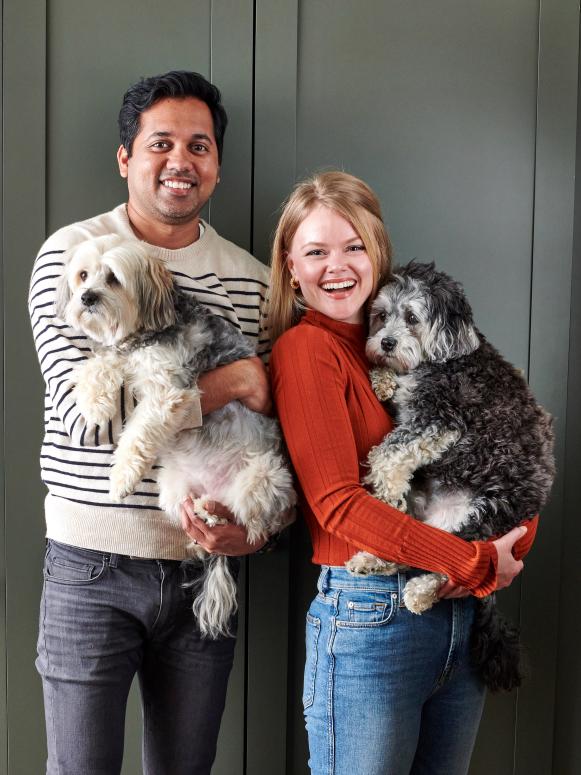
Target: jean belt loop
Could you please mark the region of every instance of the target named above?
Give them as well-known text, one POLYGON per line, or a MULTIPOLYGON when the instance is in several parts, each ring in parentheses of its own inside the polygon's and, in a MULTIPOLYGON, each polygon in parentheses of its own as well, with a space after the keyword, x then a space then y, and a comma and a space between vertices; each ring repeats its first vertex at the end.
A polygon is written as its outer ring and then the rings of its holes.
POLYGON ((111 553, 112 554, 104 554, 104 560, 108 563, 109 567, 113 568, 117 568, 119 560, 119 556, 120 555, 111 553))
POLYGON ((398 571, 398 604, 399 608, 404 608, 405 606, 404 598, 403 593, 404 588, 407 582, 407 578, 406 573, 402 571, 398 571))
POLYGON ((327 566, 322 566, 321 571, 318 582, 318 588, 320 593, 324 594, 328 591, 329 587, 329 582, 330 568, 327 566))

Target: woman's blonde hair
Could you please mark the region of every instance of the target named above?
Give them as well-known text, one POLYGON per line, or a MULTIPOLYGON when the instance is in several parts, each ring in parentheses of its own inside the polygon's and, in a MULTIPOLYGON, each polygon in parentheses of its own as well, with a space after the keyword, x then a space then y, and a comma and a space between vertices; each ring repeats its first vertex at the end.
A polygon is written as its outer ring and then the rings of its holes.
POLYGON ((347 173, 339 171, 327 171, 315 175, 299 183, 284 204, 274 237, 272 250, 269 316, 269 331, 272 342, 299 320, 306 307, 299 290, 295 291, 290 285, 291 275, 287 262, 287 255, 298 227, 307 215, 317 206, 323 206, 338 213, 352 225, 364 245, 373 268, 373 282, 372 297, 376 294, 379 286, 388 279, 391 268, 392 247, 382 217, 380 205, 377 197, 368 185, 361 180, 347 173))

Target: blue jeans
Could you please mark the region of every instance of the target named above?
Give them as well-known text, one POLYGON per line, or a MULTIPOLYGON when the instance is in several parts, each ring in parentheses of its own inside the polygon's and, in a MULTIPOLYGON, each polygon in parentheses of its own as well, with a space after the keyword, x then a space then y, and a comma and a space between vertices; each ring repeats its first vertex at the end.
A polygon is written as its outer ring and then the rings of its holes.
POLYGON ((316 775, 463 775, 467 772, 484 702, 484 685, 470 665, 469 644, 475 606, 474 598, 442 601, 420 616, 412 614, 403 606, 402 593, 407 575, 355 577, 342 568, 323 566, 318 585, 319 592, 307 613, 306 660, 303 699, 309 743, 311 772, 316 775))
POLYGON ((76 548, 48 541, 45 562, 37 666, 43 681, 48 749, 47 775, 118 775, 122 765, 126 701, 135 673, 139 676, 144 722, 143 775, 209 775, 213 760, 235 645, 233 637, 212 641, 201 638, 191 609, 193 592, 183 585, 196 579, 199 569, 189 562, 146 560, 76 548))

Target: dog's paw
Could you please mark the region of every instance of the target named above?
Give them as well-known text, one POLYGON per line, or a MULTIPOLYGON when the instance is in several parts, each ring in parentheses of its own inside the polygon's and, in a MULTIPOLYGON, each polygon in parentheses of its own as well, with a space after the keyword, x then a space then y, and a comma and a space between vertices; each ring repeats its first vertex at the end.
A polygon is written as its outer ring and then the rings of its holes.
POLYGON ((194 510, 197 516, 204 520, 207 525, 211 528, 217 525, 227 524, 228 520, 227 519, 219 516, 208 511, 208 504, 210 499, 206 497, 202 497, 200 498, 196 498, 192 500, 194 510))
POLYGON ((395 392, 397 385, 394 372, 389 369, 383 368, 377 368, 370 371, 370 377, 371 385, 378 399, 383 402, 392 398, 395 392))
POLYGON ((398 565, 389 561, 385 561, 367 552, 359 552, 349 559, 345 564, 346 569, 353 575, 394 575, 398 570, 398 565))
POLYGON ((142 476, 142 472, 140 468, 133 467, 117 462, 112 467, 110 473, 110 486, 109 493, 112 500, 117 502, 134 492, 142 476))
POLYGON ((115 416, 117 409, 117 400, 121 382, 118 376, 114 379, 106 379, 107 374, 100 369, 101 361, 97 358, 93 358, 75 369, 69 382, 74 385, 73 396, 78 409, 89 426, 102 426, 115 416))
POLYGON ((83 390, 82 386, 76 385, 73 391, 73 397, 77 407, 88 427, 103 426, 107 424, 115 414, 117 409, 117 402, 109 397, 96 395, 92 391, 88 392, 83 390))
POLYGON ((406 608, 411 612, 416 614, 420 614, 430 609, 434 604, 438 602, 438 591, 444 582, 446 578, 439 574, 425 574, 413 578, 408 581, 403 592, 403 597, 406 608))

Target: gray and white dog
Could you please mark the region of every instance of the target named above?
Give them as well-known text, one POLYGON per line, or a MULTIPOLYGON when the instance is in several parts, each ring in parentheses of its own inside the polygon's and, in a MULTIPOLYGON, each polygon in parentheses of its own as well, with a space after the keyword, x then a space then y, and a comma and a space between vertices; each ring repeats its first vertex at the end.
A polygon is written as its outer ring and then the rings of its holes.
MULTIPOLYGON (((506 361, 474 326, 471 309, 460 284, 433 266, 414 261, 394 273, 372 304, 367 352, 370 361, 381 367, 372 373, 372 384, 381 400, 391 400, 397 426, 368 456, 370 470, 366 480, 377 497, 410 513, 418 519, 468 540, 480 540, 503 534, 538 513, 547 500, 554 477, 552 418, 537 404, 521 373, 506 361)), ((493 595, 480 601, 472 651, 486 683, 492 690, 515 688, 522 680, 518 631, 499 616, 493 595)), ((409 579, 403 592, 406 607, 417 614, 433 606, 445 577, 431 573, 409 579)), ((398 567, 366 553, 358 553, 346 565, 352 573, 394 573, 398 567)))
MULTIPOLYGON (((203 509, 208 500, 220 501, 232 511, 238 523, 245 525, 250 543, 280 531, 289 520, 295 500, 291 474, 284 458, 280 430, 275 420, 252 411, 236 400, 204 417, 202 428, 179 432, 192 399, 199 395, 197 380, 206 371, 255 354, 251 344, 231 322, 212 314, 191 296, 179 291, 162 262, 152 257, 141 242, 125 241, 115 234, 84 241, 65 255, 65 272, 58 288, 57 314, 72 327, 85 333, 93 343, 94 355, 75 369, 72 379, 77 407, 89 425, 102 426, 115 415, 122 384, 139 400, 119 438, 110 473, 110 494, 114 503, 132 492, 157 458, 162 467, 157 478, 161 506, 171 519, 179 520, 181 503, 193 492, 197 509, 211 526, 220 520, 203 509)), ((225 556, 208 555, 199 545, 190 546, 192 556, 205 562, 202 584, 192 606, 202 633, 212 639, 229 633, 229 621, 236 608, 236 584, 225 556)))

